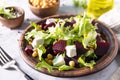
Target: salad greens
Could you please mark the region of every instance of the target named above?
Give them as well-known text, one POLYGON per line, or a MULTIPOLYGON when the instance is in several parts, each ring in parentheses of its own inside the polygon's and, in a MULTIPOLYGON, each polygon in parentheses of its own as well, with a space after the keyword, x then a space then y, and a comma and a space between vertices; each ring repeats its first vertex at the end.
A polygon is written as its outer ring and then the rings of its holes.
POLYGON ((43 67, 48 69, 49 72, 52 72, 53 71, 53 67, 47 63, 45 62, 47 61, 42 60, 44 61, 42 61, 36 65, 36 69, 43 68, 43 67))
POLYGON ((61 71, 66 71, 75 69, 75 68, 67 65, 64 65, 60 66, 58 70, 61 71))
POLYGON ((94 52, 94 50, 90 49, 92 50, 90 50, 84 54, 80 56, 82 57, 79 57, 78 62, 79 62, 81 67, 84 66, 91 67, 89 68, 93 69, 93 67, 95 64, 94 58, 95 60, 97 57, 94 52), (85 62, 86 58, 92 58, 94 60, 90 60, 89 63, 85 62))
POLYGON ((3 6, 1 6, 0 9, 0 16, 1 16, 7 19, 14 18, 16 18, 16 16, 14 12, 13 13, 13 8, 6 8, 3 6))
MULTIPOLYGON (((94 59, 98 58, 97 57, 94 51, 97 47, 96 43, 97 31, 96 33, 97 26, 93 26, 91 23, 92 20, 90 19, 85 15, 82 17, 79 15, 77 15, 77 16, 69 18, 62 19, 58 18, 54 18, 54 21, 55 25, 50 27, 49 26, 47 30, 40 29, 42 30, 37 29, 43 25, 41 24, 39 25, 33 22, 31 22, 31 25, 35 28, 31 31, 26 33, 25 38, 28 42, 28 44, 32 45, 33 44, 31 40, 32 39, 39 38, 43 40, 44 40, 44 42, 43 44, 39 44, 39 46, 35 47, 38 51, 39 62, 36 66, 37 69, 44 67, 44 68, 48 69, 49 72, 52 72, 53 69, 56 68, 61 71, 66 70, 72 70, 76 68, 77 67, 72 67, 68 65, 64 64, 65 65, 54 66, 56 65, 51 65, 45 61, 45 59, 42 55, 46 54, 47 48, 46 50, 46 45, 54 45, 55 43, 56 42, 60 40, 66 40, 67 44, 67 46, 70 45, 74 45, 75 41, 77 41, 81 42, 85 50, 86 48, 88 51, 81 55, 77 60, 79 64, 79 67, 90 67, 91 69, 93 68, 95 64, 95 60, 94 59), (71 25, 72 24, 68 25, 67 26, 67 22, 72 22, 74 20, 75 23, 71 25), (87 60, 85 59, 90 58, 90 61, 88 62, 85 61, 87 60)), ((66 52, 64 52, 62 56, 64 59, 66 55, 66 52)), ((52 60, 51 58, 51 61, 55 59, 56 57, 55 55, 52 60)), ((59 55, 62 54, 61 53, 56 54, 59 55)), ((61 64, 63 63, 62 61, 61 64)))

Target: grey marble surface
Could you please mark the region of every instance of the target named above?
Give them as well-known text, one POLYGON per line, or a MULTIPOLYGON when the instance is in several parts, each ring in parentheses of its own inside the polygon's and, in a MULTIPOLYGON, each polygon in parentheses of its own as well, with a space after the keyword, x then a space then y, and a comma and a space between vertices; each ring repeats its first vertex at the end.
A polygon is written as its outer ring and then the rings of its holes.
MULTIPOLYGON (((0 46, 2 46, 8 54, 18 62, 20 68, 29 75, 33 78, 35 79, 33 80, 109 80, 110 78, 110 77, 120 65, 120 61, 119 56, 120 58, 119 52, 118 54, 114 61, 108 66, 104 69, 96 73, 85 76, 74 78, 62 78, 50 76, 39 72, 34 70, 34 69, 27 65, 22 58, 20 53, 21 53, 19 49, 19 45, 18 41, 20 37, 23 30, 28 26, 30 21, 36 21, 40 19, 40 18, 37 17, 33 14, 32 13, 29 8, 27 4, 27 0, 0 0, 0 5, 4 4, 3 3, 7 6, 18 6, 24 9, 25 11, 25 17, 24 22, 21 27, 16 29, 12 29, 12 30, 5 27, 1 25, 0 26, 0 46)), ((71 13, 72 14, 78 14, 82 13, 82 9, 75 8, 73 5, 72 0, 61 0, 61 4, 59 10, 57 14, 71 13)), ((19 72, 15 71, 11 71, 0 69, 0 80, 26 80, 19 72)), ((115 7, 116 6, 120 4, 120 2, 119 0, 115 0, 115 5, 116 3, 115 7)))

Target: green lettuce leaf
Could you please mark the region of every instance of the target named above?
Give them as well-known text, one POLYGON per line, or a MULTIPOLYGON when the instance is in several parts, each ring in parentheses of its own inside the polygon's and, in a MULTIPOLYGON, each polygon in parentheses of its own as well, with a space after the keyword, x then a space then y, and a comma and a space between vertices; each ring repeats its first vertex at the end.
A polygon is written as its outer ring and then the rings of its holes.
POLYGON ((50 72, 54 71, 53 70, 53 66, 49 65, 48 63, 43 60, 37 64, 35 68, 38 69, 43 68, 45 68, 50 72))
POLYGON ((34 27, 36 29, 34 30, 38 30, 39 25, 38 25, 34 22, 30 22, 30 25, 34 27))
POLYGON ((78 62, 81 64, 78 64, 82 67, 85 66, 86 67, 90 67, 90 69, 93 69, 94 65, 96 64, 94 60, 91 60, 90 63, 85 62, 85 60, 80 57, 79 56, 78 62))
POLYGON ((92 69, 96 63, 95 63, 94 59, 98 58, 97 57, 96 54, 95 54, 93 49, 92 49, 88 51, 84 54, 83 54, 78 58, 78 62, 81 67, 90 67, 92 69), (86 60, 86 58, 90 58, 91 60, 89 62, 85 62, 86 60))
POLYGON ((85 56, 84 57, 95 59, 97 58, 96 54, 95 54, 93 49, 92 49, 88 51, 81 57, 85 56))
POLYGON ((60 66, 58 70, 61 71, 66 71, 75 69, 75 68, 67 65, 64 65, 60 66))
POLYGON ((38 31, 35 29, 34 29, 31 31, 26 33, 25 35, 25 39, 30 43, 31 43, 31 38, 33 38, 33 39, 37 37, 39 37, 43 39, 49 34, 46 34, 41 31, 38 31))
POLYGON ((82 41, 84 48, 91 47, 89 48, 94 48, 95 49, 97 45, 96 46, 96 42, 97 32, 92 30, 93 31, 91 31, 85 36, 84 37, 82 41))
POLYGON ((16 18, 16 16, 13 10, 13 8, 9 8, 7 9, 3 6, 1 6, 0 9, 0 16, 3 15, 1 16, 7 19, 16 18))
POLYGON ((45 47, 42 45, 40 45, 38 49, 37 47, 39 59, 41 62, 42 58, 42 53, 43 55, 46 51, 45 47))

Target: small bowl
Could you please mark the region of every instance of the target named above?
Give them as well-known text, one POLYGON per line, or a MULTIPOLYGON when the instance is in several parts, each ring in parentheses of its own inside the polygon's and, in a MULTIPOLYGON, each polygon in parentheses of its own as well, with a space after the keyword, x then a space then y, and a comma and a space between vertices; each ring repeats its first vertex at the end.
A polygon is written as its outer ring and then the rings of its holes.
POLYGON ((29 7, 33 14, 34 14, 39 17, 43 18, 44 17, 50 16, 56 14, 57 10, 58 12, 60 1, 58 0, 58 2, 56 4, 51 6, 47 8, 43 8, 39 7, 41 8, 36 7, 31 4, 30 0, 28 0, 28 3, 29 7))
POLYGON ((11 8, 15 11, 19 13, 21 15, 17 16, 19 17, 13 18, 8 19, 1 16, 0 17, 0 21, 2 24, 2 25, 7 27, 11 29, 13 29, 21 26, 24 20, 24 15, 25 13, 23 9, 19 7, 13 6, 9 6, 11 7, 6 7, 6 9, 11 8))
MULTIPOLYGON (((118 41, 116 36, 110 28, 109 28, 105 25, 99 21, 96 21, 97 25, 101 30, 102 31, 104 36, 105 36, 107 40, 110 44, 110 46, 106 54, 103 55, 96 63, 96 64, 93 69, 87 68, 89 67, 78 68, 74 70, 68 71, 61 71, 55 70, 51 73, 47 72, 49 71, 44 68, 39 69, 38 71, 43 72, 41 73, 47 74, 52 76, 61 77, 77 77, 81 76, 86 75, 97 72, 103 69, 109 65, 114 59, 117 54, 118 50, 118 41)), ((35 67, 38 62, 31 56, 25 52, 25 48, 27 44, 27 41, 25 39, 25 34, 33 29, 33 28, 31 25, 27 27, 23 32, 19 41, 20 41, 20 48, 22 57, 25 61, 28 64, 35 69, 35 67)), ((36 22, 37 24, 41 24, 47 20, 47 19, 52 18, 69 18, 73 16, 74 16, 76 15, 72 15, 66 14, 68 15, 64 14, 66 15, 62 14, 64 15, 58 15, 47 17, 36 22)))

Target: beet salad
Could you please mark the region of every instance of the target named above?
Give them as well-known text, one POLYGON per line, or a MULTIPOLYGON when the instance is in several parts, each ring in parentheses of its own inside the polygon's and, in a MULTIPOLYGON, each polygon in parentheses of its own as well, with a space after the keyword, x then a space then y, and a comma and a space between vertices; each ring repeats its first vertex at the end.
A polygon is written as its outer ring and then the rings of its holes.
POLYGON ((97 22, 96 24, 94 20, 92 20, 85 15, 83 16, 77 15, 69 18, 50 18, 46 20, 42 23, 41 24, 37 24, 33 22, 31 22, 31 27, 32 25, 33 29, 25 34, 25 39, 27 40, 27 44, 25 50, 25 52, 29 55, 30 55, 38 61, 38 64, 36 65, 36 69, 45 68, 50 72, 52 72, 54 68, 60 71, 64 71, 73 70, 77 68, 88 67, 91 69, 93 69, 96 62, 98 60, 107 53, 108 50, 110 45, 109 46, 109 42, 107 42, 106 38, 101 30, 97 26, 97 22))

